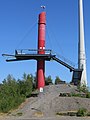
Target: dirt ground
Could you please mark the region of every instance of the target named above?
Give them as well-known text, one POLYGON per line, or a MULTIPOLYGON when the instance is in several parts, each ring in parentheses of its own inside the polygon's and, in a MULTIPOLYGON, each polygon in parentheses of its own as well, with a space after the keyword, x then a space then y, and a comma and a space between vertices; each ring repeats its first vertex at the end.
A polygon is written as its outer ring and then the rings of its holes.
POLYGON ((8 118, 4 117, 0 117, 0 120, 90 120, 90 117, 71 117, 67 116, 69 117, 62 116, 60 117, 54 117, 40 118, 23 118, 25 119, 21 118, 14 118, 10 117, 12 118, 8 117, 10 118, 6 117, 8 118))
POLYGON ((77 87, 70 85, 64 84, 62 85, 53 85, 47 86, 44 88, 44 92, 39 94, 38 97, 33 97, 29 98, 16 110, 8 114, 9 115, 0 116, 0 120, 90 120, 90 117, 83 117, 85 118, 79 117, 81 118, 77 117, 61 116, 59 116, 55 115, 59 112, 66 111, 76 111, 80 108, 86 108, 89 112, 90 110, 90 99, 86 98, 72 97, 59 97, 60 93, 70 93, 72 92, 77 93, 77 87))

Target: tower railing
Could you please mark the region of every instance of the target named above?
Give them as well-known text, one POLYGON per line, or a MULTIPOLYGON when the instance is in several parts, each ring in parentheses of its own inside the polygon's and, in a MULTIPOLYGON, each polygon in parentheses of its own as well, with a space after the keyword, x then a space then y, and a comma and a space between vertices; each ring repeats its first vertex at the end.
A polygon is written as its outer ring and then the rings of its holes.
POLYGON ((15 55, 20 55, 24 54, 22 55, 27 54, 38 54, 38 52, 45 51, 45 54, 52 54, 52 50, 48 49, 19 49, 15 50, 15 55))

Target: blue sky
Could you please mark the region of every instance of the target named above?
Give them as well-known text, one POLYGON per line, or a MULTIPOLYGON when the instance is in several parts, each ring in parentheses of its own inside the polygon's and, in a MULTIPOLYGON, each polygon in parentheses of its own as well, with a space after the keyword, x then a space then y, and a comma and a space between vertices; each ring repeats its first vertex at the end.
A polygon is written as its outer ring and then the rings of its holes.
MULTIPOLYGON (((47 19, 46 32, 46 48, 50 48, 51 49, 57 53, 65 57, 75 63, 75 64, 77 68, 78 58, 78 0, 26 0, 0 0, 0 69, 1 67, 0 74, 0 81, 1 83, 4 78, 6 78, 8 74, 12 74, 16 79, 21 78, 24 72, 29 73, 33 73, 31 74, 35 75, 36 69, 36 61, 30 60, 32 61, 11 62, 9 63, 5 62, 5 58, 1 56, 4 53, 14 54, 14 50, 16 49, 37 48, 37 38, 38 40, 37 34, 38 28, 37 30, 38 24, 38 14, 42 11, 40 7, 41 5, 45 5, 46 7, 46 14, 47 19)), ((89 82, 90 76, 90 63, 89 65, 90 58, 89 53, 90 49, 89 45, 90 32, 89 34, 90 28, 90 0, 83 0, 84 2, 84 11, 85 31, 85 44, 86 48, 87 68, 87 73, 88 83, 90 87, 90 80, 89 82)), ((58 76, 62 79, 68 81, 66 82, 70 82, 72 75, 68 69, 54 61, 49 61, 51 62, 46 62, 46 67, 45 74, 46 76, 51 75, 54 80, 56 76, 58 76)))

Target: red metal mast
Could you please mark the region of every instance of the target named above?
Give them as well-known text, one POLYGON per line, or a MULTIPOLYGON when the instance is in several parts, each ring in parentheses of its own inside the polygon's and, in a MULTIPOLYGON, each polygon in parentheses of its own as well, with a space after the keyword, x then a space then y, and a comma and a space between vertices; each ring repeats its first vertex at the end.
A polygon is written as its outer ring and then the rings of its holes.
MULTIPOLYGON (((39 14, 38 29, 38 54, 45 54, 45 33, 46 19, 46 12, 42 12, 39 14)), ((45 85, 45 74, 44 76, 45 70, 45 60, 38 60, 37 63, 37 86, 39 90, 43 90, 43 89, 45 85)))

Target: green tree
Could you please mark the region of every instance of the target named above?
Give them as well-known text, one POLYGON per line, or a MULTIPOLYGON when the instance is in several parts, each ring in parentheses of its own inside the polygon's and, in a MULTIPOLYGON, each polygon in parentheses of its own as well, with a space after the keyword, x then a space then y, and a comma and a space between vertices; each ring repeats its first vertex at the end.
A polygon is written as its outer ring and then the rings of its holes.
POLYGON ((28 74, 27 77, 27 79, 25 83, 26 89, 26 97, 29 97, 31 95, 33 88, 33 82, 31 74, 28 74))
POLYGON ((27 79, 27 75, 28 74, 24 73, 22 78, 23 78, 24 81, 28 80, 27 79))
POLYGON ((0 112, 8 112, 9 110, 17 108, 23 101, 24 103, 24 101, 26 97, 30 97, 33 90, 34 76, 32 74, 28 74, 24 73, 21 81, 20 79, 16 80, 12 75, 9 74, 6 79, 3 80, 2 84, 0 84, 0 112))
POLYGON ((21 101, 22 103, 25 99, 25 97, 21 95, 20 94, 18 85, 16 81, 12 76, 13 75, 8 75, 6 79, 4 79, 3 83, 0 88, 0 111, 3 112, 7 112, 12 109, 17 107, 17 106, 21 104, 21 101))
POLYGON ((46 85, 53 84, 51 76, 49 74, 49 76, 45 78, 45 83, 46 85))
POLYGON ((55 84, 60 84, 61 80, 57 75, 55 79, 55 84))
POLYGON ((18 80, 19 88, 20 90, 20 94, 27 96, 25 97, 30 97, 31 94, 33 89, 33 76, 30 74, 27 75, 25 72, 23 75, 23 80, 18 80))

